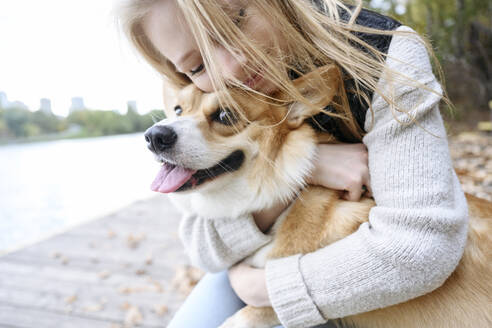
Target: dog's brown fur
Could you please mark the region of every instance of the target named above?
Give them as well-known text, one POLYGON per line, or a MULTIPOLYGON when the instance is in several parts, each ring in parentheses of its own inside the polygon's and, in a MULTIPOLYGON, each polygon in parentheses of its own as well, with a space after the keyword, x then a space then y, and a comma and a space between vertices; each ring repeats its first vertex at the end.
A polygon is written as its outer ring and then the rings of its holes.
MULTIPOLYGON (((467 194, 470 218, 466 249, 458 267, 442 286, 428 294, 397 305, 340 319, 345 324, 352 324, 358 327, 390 328, 401 327, 413 328, 432 327, 492 327, 492 203, 467 194)), ((260 101, 255 101, 238 93, 235 99, 241 107, 242 113, 251 123, 239 121, 237 127, 223 127, 206 118, 218 105, 213 95, 206 95, 191 86, 178 99, 186 115, 195 116, 208 143, 222 148, 227 137, 236 136, 255 142, 263 155, 247 159, 253 162, 247 175, 253 190, 263 188, 275 190, 279 178, 278 171, 286 167, 288 162, 298 157, 300 140, 335 142, 331 135, 316 135, 311 127, 303 123, 305 118, 315 114, 312 109, 305 106, 292 107, 290 112, 260 101), (281 121, 287 114, 288 120, 281 121)), ((364 198, 358 202, 349 202, 340 198, 339 192, 316 186, 308 186, 301 193, 275 235, 274 246, 268 258, 286 257, 295 254, 312 252, 347 236, 357 230, 360 224, 368 220, 369 211, 375 204, 372 199, 364 198)), ((273 309, 247 306, 226 321, 222 327, 272 327, 280 324, 273 309)), ((341 79, 339 69, 329 68, 324 74, 334 92, 340 92, 341 79)), ((326 106, 336 94, 325 94, 315 102, 326 106)), ((296 81, 300 90, 308 88, 308 76, 296 81)))

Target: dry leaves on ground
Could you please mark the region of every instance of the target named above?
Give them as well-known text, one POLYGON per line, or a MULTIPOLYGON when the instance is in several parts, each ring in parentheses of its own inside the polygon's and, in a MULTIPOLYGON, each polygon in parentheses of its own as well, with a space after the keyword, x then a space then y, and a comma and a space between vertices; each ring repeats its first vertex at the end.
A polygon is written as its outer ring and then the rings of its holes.
POLYGON ((459 179, 465 192, 472 194, 478 197, 492 201, 492 135, 486 134, 466 132, 462 133, 455 137, 450 138, 449 143, 451 156, 453 160, 453 164, 459 179))
POLYGON ((182 266, 177 269, 174 277, 172 283, 173 288, 179 291, 183 296, 187 296, 202 277, 203 277, 204 273, 203 271, 197 268, 190 266, 182 266))

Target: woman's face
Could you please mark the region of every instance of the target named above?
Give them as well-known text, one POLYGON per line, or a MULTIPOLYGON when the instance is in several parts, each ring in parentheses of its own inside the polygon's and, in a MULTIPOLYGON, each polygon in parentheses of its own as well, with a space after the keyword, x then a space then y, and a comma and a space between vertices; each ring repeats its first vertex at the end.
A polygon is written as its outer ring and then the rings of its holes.
MULTIPOLYGON (((212 92, 213 88, 209 73, 204 69, 202 56, 190 30, 177 5, 175 0, 164 0, 156 3, 142 25, 145 33, 156 49, 174 65, 178 71, 188 76, 198 88, 206 92, 212 92)), ((222 0, 227 7, 226 12, 230 13, 240 29, 250 40, 264 49, 269 49, 275 46, 274 38, 279 34, 273 26, 252 5, 248 5, 248 1, 238 0, 222 0)), ((220 72, 225 80, 237 79, 255 90, 268 94, 276 89, 273 83, 263 78, 262 74, 251 74, 244 68, 248 60, 243 56, 235 57, 220 45, 215 45, 213 49, 215 57, 218 59, 220 72)))

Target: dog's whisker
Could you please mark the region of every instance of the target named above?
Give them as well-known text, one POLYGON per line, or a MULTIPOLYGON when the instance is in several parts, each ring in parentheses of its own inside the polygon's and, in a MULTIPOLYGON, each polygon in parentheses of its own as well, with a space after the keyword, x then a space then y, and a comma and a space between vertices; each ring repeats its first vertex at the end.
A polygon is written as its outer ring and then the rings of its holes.
POLYGON ((160 118, 157 114, 153 113, 151 113, 151 118, 154 124, 160 121, 166 117, 164 117, 160 118))

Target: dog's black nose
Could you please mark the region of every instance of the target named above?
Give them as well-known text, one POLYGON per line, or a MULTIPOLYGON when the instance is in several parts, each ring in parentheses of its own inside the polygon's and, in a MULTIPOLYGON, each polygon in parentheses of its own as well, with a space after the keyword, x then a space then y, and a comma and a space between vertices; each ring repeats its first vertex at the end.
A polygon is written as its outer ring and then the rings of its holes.
POLYGON ((173 129, 169 127, 165 126, 161 126, 157 125, 150 128, 145 132, 145 139, 147 143, 148 148, 155 153, 162 152, 173 147, 177 139, 177 135, 173 129))

